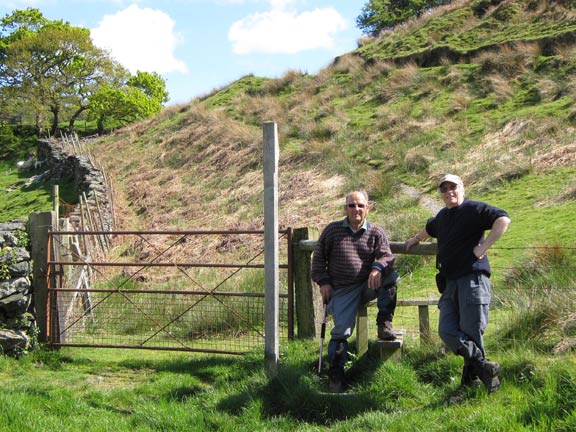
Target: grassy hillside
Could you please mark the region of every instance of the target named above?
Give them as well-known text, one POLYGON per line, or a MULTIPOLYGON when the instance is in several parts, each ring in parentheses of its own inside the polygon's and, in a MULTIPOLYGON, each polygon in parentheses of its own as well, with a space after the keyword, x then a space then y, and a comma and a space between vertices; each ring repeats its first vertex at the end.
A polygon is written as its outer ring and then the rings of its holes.
MULTIPOLYGON (((36 212, 49 211, 53 208, 52 192, 53 181, 46 178, 42 169, 31 169, 24 171, 19 171, 16 167, 15 163, 8 161, 0 161, 0 190, 2 190, 2 200, 0 200, 0 222, 4 222, 19 219, 27 220, 29 214, 36 212)), ((62 200, 68 203, 74 203, 78 195, 78 189, 71 178, 69 181, 59 183, 59 193, 62 200)))
MULTIPOLYGON (((280 133, 280 218, 282 226, 320 226, 340 215, 341 196, 352 187, 366 186, 376 205, 371 218, 386 225, 392 239, 401 240, 419 228, 430 213, 401 191, 400 184, 408 184, 435 199, 434 179, 448 170, 464 177, 469 197, 491 199, 498 190, 499 203, 524 205, 523 185, 538 185, 538 179, 550 179, 560 192, 558 203, 543 189, 535 199, 538 210, 561 207, 561 212, 574 210, 575 171, 576 85, 576 12, 573 2, 495 1, 460 1, 384 34, 380 38, 363 40, 358 50, 341 56, 315 76, 290 70, 278 80, 246 76, 187 105, 169 108, 154 119, 134 125, 100 141, 93 151, 114 176, 125 226, 243 228, 262 227, 262 121, 277 121, 280 133)), ((554 238, 571 242, 569 219, 554 223, 541 222, 539 242, 554 238)), ((515 216, 513 227, 522 224, 515 216)))
MULTIPOLYGON (((536 279, 520 287, 514 277, 518 268, 530 268, 547 247, 562 247, 570 270, 575 264, 572 249, 576 236, 573 228, 576 211, 576 43, 576 7, 573 2, 472 0, 454 3, 372 39, 361 40, 357 50, 342 55, 315 76, 290 70, 277 80, 248 76, 184 105, 169 108, 154 118, 122 130, 97 142, 92 150, 115 183, 118 228, 195 229, 259 229, 263 228, 262 121, 275 121, 279 126, 281 155, 279 175, 281 227, 322 227, 329 221, 341 217, 342 196, 352 188, 365 186, 375 204, 369 218, 385 226, 392 241, 403 241, 418 231, 433 212, 405 187, 430 200, 439 200, 434 183, 442 173, 453 172, 463 176, 469 198, 485 200, 508 210, 513 221, 508 232, 491 252, 496 290, 507 289, 498 303, 509 306, 515 289, 528 290, 544 281, 536 279)), ((432 279, 433 266, 401 255, 399 263, 403 277, 402 297, 435 295, 432 279)), ((563 308, 547 320, 550 327, 570 318, 569 308, 563 308)), ((565 266, 565 259, 552 257, 543 264, 565 266)), ((566 280, 562 275, 563 288, 574 287, 573 271, 566 280)), ((564 331, 556 334, 552 346, 571 334, 564 331)), ((549 296, 549 300, 571 305, 573 301, 549 296)), ((198 253, 200 249, 191 247, 178 253, 198 253)))
MULTIPOLYGON (((516 289, 543 291, 541 287, 574 289, 576 192, 576 6, 573 1, 494 1, 474 0, 456 2, 374 38, 363 39, 355 51, 342 55, 315 76, 290 70, 277 80, 248 76, 182 106, 170 107, 152 119, 132 125, 89 145, 114 185, 117 229, 257 229, 263 228, 262 122, 272 120, 279 125, 281 154, 279 178, 281 227, 321 227, 341 215, 342 196, 352 188, 366 187, 374 203, 369 219, 385 226, 392 241, 403 241, 421 228, 433 211, 417 197, 438 201, 434 180, 444 172, 455 172, 464 178, 468 197, 487 201, 508 210, 514 222, 491 252, 498 303, 509 308, 516 289), (567 270, 552 283, 541 271, 557 274, 554 265, 567 270), (521 269, 534 269, 534 277, 524 274, 521 269)), ((5 220, 50 207, 50 185, 23 186, 20 173, 11 172, 6 178, 5 220)), ((399 266, 403 279, 401 297, 435 295, 432 261, 399 256, 399 266)), ((546 300, 564 305, 551 316, 540 317, 535 324, 549 327, 576 320, 569 310, 574 300, 549 295, 546 300)), ((173 253, 209 255, 213 251, 189 244, 173 253)), ((573 336, 568 328, 554 335, 554 346, 573 336)))
MULTIPOLYGON (((263 228, 262 122, 271 120, 279 124, 281 156, 279 178, 281 227, 323 227, 328 221, 341 217, 342 196, 352 188, 366 187, 374 203, 369 219, 385 226, 392 241, 403 241, 420 229, 432 212, 418 197, 438 202, 434 180, 447 171, 464 177, 468 197, 485 200, 508 210, 514 223, 491 254, 497 283, 507 276, 506 272, 532 258, 534 246, 572 246, 576 239, 574 224, 576 185, 576 7, 573 1, 497 0, 457 1, 373 38, 362 39, 355 51, 343 54, 315 76, 291 70, 276 80, 247 75, 186 105, 169 107, 154 118, 132 125, 91 144, 91 150, 113 180, 118 229, 259 229, 263 228)), ((408 296, 414 293, 411 287, 430 286, 431 266, 404 278, 408 296)), ((27 206, 13 199, 8 202, 11 216, 27 206)), ((187 248, 179 253, 210 253, 195 248, 187 248)), ((406 272, 413 271, 415 263, 406 258, 406 272)))

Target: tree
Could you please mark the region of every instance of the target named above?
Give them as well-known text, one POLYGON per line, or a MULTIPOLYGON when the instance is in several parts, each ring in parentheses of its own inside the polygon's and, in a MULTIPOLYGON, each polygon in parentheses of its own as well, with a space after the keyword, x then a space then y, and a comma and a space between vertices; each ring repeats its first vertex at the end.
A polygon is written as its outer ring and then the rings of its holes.
MULTIPOLYGON (((5 16, 0 22, 0 99, 2 102, 2 116, 4 121, 7 118, 22 118, 22 113, 26 111, 36 111, 30 107, 36 108, 36 104, 32 103, 26 104, 20 94, 14 87, 13 74, 9 73, 10 70, 7 64, 8 54, 8 49, 11 44, 27 36, 32 34, 44 25, 50 23, 38 10, 30 8, 26 10, 15 11, 10 15, 5 16)), ((37 118, 40 116, 36 115, 33 117, 37 118)))
POLYGON ((5 83, 6 74, 5 63, 7 54, 6 51, 9 44, 29 34, 33 33, 43 26, 50 22, 44 17, 43 17, 39 10, 30 8, 23 11, 15 11, 10 15, 5 16, 0 22, 0 73, 0 87, 5 83))
MULTIPOLYGON (((46 23, 33 32, 21 33, 19 37, 6 46, 5 64, 9 90, 32 106, 47 110, 52 114, 51 134, 56 133, 60 120, 60 115, 64 107, 71 107, 76 112, 71 118, 70 128, 73 128, 74 121, 81 112, 88 108, 88 97, 106 80, 107 74, 112 68, 112 62, 103 51, 94 46, 90 38, 89 30, 69 25, 60 21, 46 23)), ((37 112, 34 117, 39 117, 37 112)))
POLYGON ((449 4, 452 0, 370 0, 365 4, 356 20, 357 26, 364 33, 371 36, 377 36, 382 30, 393 27, 410 19, 418 17, 422 14, 431 9, 440 5, 449 4))
POLYGON ((165 81, 158 73, 152 72, 151 73, 147 72, 137 71, 136 75, 132 77, 128 80, 128 85, 139 89, 149 98, 161 105, 165 103, 169 100, 169 95, 166 89, 165 81))
POLYGON ((19 147, 20 141, 13 133, 12 128, 0 124, 0 160, 7 160, 14 159, 18 154, 19 147))
POLYGON ((51 116, 51 135, 56 134, 63 112, 68 115, 69 129, 73 131, 75 122, 82 113, 92 109, 92 100, 96 103, 97 116, 111 116, 100 111, 103 106, 115 106, 115 113, 133 113, 120 118, 139 119, 157 112, 168 99, 164 81, 158 74, 140 72, 133 77, 104 51, 94 46, 88 29, 72 26, 61 21, 49 21, 36 9, 29 8, 25 11, 16 11, 1 20, 0 37, 0 93, 11 106, 27 110, 28 117, 34 120, 39 128, 46 114, 51 116), (116 94, 114 104, 101 103, 102 98, 109 99, 112 93, 116 94), (116 106, 123 101, 128 106, 121 108, 116 106))
POLYGON ((129 78, 125 85, 118 85, 114 86, 104 85, 90 99, 91 111, 89 116, 97 121, 98 133, 104 133, 107 124, 108 128, 117 127, 146 118, 159 112, 164 103, 168 101, 168 93, 165 88, 165 81, 156 73, 137 71, 136 75, 129 78))

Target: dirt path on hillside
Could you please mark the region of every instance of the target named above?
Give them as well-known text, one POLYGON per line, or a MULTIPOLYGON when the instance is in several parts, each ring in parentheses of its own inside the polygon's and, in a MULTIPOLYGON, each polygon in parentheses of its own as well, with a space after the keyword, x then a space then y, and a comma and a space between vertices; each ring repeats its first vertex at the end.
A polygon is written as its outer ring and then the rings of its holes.
POLYGON ((417 201, 420 206, 428 210, 432 215, 436 215, 440 209, 444 207, 442 203, 427 196, 419 192, 416 188, 403 184, 400 187, 403 193, 404 193, 417 201))

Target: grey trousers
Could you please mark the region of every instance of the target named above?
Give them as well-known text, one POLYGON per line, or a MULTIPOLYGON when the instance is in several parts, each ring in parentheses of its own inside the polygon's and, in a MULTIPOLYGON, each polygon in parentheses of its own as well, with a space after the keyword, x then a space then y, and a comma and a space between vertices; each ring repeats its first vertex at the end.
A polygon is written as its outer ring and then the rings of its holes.
POLYGON ((383 285, 392 280, 391 284, 384 285, 376 291, 369 288, 367 282, 334 290, 327 306, 327 312, 331 314, 335 325, 331 331, 331 338, 328 345, 328 357, 330 369, 343 369, 347 359, 348 344, 347 339, 351 336, 354 329, 359 306, 377 298, 378 312, 377 323, 384 323, 384 321, 392 321, 397 301, 397 285, 398 275, 394 272, 383 281, 383 285))
POLYGON ((397 289, 396 284, 388 285, 375 290, 370 289, 367 282, 356 285, 340 288, 334 290, 330 299, 327 310, 332 315, 334 322, 334 326, 331 332, 331 339, 338 340, 346 339, 351 336, 355 326, 357 314, 359 306, 377 298, 378 311, 377 322, 392 321, 397 301, 397 289))
POLYGON ((441 297, 438 306, 440 314, 439 319, 439 336, 448 348, 455 353, 464 357, 465 362, 485 358, 485 352, 483 336, 488 324, 489 312, 489 307, 491 299, 491 286, 488 276, 482 273, 472 273, 456 279, 447 279, 446 288, 441 297))

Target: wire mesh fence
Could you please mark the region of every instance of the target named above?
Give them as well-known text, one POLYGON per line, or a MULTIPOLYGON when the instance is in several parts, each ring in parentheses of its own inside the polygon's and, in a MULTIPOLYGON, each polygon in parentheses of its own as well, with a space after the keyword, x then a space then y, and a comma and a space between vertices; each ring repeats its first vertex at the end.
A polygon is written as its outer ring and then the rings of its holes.
MULTIPOLYGON (((262 347, 264 343, 264 293, 218 293, 191 291, 101 290, 84 290, 78 298, 80 305, 71 311, 66 310, 70 302, 53 302, 56 309, 51 313, 65 317, 63 327, 58 330, 59 340, 55 345, 72 346, 113 347, 240 354, 262 347)), ((280 339, 288 339, 287 295, 283 293, 280 297, 280 339)), ((72 290, 53 289, 53 296, 80 292, 72 290)))

